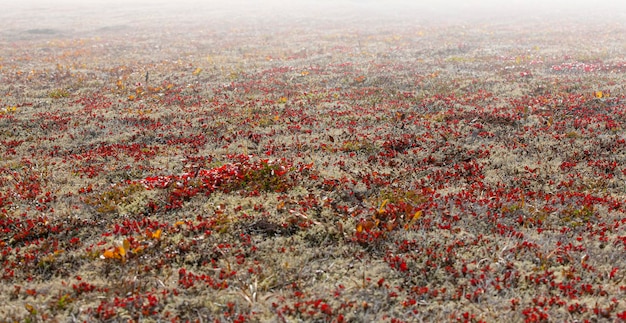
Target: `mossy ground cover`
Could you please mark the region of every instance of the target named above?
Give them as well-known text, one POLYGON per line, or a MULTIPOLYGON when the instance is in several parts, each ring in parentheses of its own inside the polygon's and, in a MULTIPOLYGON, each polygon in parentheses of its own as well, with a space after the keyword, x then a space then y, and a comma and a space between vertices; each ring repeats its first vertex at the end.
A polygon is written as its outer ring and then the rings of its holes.
POLYGON ((388 16, 359 25, 359 18, 287 18, 260 22, 250 17, 214 16, 222 20, 163 21, 159 24, 136 25, 125 15, 108 25, 75 31, 44 26, 26 27, 19 18, 5 30, 0 53, 0 312, 1 321, 169 321, 276 322, 553 321, 625 321, 626 181, 624 74, 626 70, 623 24, 609 22, 585 23, 569 21, 496 23, 417 22, 388 16))

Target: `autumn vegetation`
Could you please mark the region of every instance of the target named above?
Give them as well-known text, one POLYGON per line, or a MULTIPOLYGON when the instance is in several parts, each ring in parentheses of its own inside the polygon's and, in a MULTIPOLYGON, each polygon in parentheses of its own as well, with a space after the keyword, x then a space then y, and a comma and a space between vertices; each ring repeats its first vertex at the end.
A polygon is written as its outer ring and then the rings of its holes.
POLYGON ((385 17, 362 24, 358 18, 253 20, 249 19, 144 25, 117 24, 77 31, 54 27, 26 27, 17 21, 3 32, 0 55, 0 322, 68 321, 141 322, 405 322, 428 321, 473 322, 626 321, 626 154, 624 80, 626 65, 623 23, 531 20, 510 23, 416 20, 385 17))

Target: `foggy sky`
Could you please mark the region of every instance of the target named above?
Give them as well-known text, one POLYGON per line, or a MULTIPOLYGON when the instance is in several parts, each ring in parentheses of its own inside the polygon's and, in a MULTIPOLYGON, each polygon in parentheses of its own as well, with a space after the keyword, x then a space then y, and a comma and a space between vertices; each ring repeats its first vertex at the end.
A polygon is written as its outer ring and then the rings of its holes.
POLYGON ((6 3, 0 13, 3 24, 9 28, 50 28, 51 23, 75 29, 86 29, 130 22, 153 24, 158 24, 164 21, 200 24, 218 20, 238 19, 251 20, 257 19, 266 23, 278 22, 291 19, 300 20, 308 19, 313 20, 334 19, 338 21, 342 19, 365 23, 374 18, 405 20, 428 23, 498 22, 533 20, 544 21, 568 19, 576 21, 620 22, 626 20, 626 5, 619 1, 602 2, 594 5, 592 1, 538 0, 482 1, 478 0, 458 1, 460 0, 424 1, 394 0, 388 1, 366 0, 261 0, 200 1, 192 0, 173 1, 157 0, 92 0, 88 1, 76 0, 22 0, 6 3))

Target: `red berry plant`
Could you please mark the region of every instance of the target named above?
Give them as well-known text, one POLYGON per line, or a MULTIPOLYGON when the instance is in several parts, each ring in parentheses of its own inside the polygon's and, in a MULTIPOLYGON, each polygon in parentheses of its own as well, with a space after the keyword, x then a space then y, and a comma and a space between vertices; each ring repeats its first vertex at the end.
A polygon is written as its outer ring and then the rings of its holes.
MULTIPOLYGON (((413 14, 366 16, 367 5, 316 15, 307 6, 294 16, 223 7, 220 15, 209 19, 181 8, 142 8, 146 22, 126 21, 111 8, 101 12, 112 20, 93 28, 92 10, 55 7, 57 13, 76 16, 75 25, 56 28, 47 18, 31 23, 15 16, 3 19, 0 59, 0 311, 1 321, 342 322, 402 322, 435 321, 481 322, 626 321, 626 157, 624 73, 626 69, 623 21, 589 20, 486 22, 426 19, 416 25, 413 14)), ((193 10, 213 12, 206 4, 193 10)))

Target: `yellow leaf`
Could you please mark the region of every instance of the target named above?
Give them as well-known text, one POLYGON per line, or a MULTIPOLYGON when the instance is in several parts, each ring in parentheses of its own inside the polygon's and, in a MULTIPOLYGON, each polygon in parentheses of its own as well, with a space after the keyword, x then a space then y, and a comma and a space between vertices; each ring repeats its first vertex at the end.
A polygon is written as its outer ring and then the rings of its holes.
POLYGON ((288 101, 287 97, 281 97, 278 99, 278 103, 286 103, 288 101))
POLYGON ((598 98, 602 98, 603 96, 603 92, 601 91, 595 91, 594 94, 595 97, 598 98))
POLYGON ((174 227, 177 227, 185 224, 185 222, 183 221, 179 221, 181 220, 177 221, 174 223, 174 227))
POLYGON ((122 246, 118 247, 119 253, 123 258, 126 254, 126 250, 130 250, 130 242, 127 240, 129 239, 124 239, 122 246))
POLYGON ((421 219, 422 214, 422 210, 418 210, 412 217, 410 221, 405 225, 405 229, 409 229, 420 217, 421 219))
POLYGON ((156 239, 160 239, 162 231, 163 230, 159 229, 157 230, 151 234, 151 238, 156 239))
POLYGON ((199 67, 195 69, 192 74, 195 76, 199 75, 202 71, 202 68, 199 68, 199 67))
POLYGON ((106 250, 103 254, 101 258, 111 259, 112 258, 116 258, 117 256, 115 252, 111 250, 106 250))
POLYGON ((119 246, 117 249, 117 251, 120 257, 125 257, 126 255, 126 248, 125 250, 124 246, 119 246))
POLYGON ((389 201, 388 199, 387 199, 383 201, 380 206, 378 212, 378 214, 382 214, 386 212, 385 211, 384 208, 389 201))

